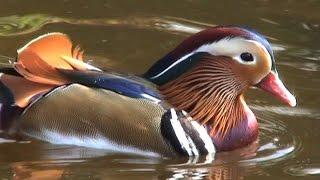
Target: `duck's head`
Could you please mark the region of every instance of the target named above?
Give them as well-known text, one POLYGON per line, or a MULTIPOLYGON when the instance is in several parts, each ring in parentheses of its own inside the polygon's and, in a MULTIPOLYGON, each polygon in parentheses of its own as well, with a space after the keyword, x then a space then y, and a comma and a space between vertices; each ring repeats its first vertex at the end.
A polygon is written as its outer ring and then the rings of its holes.
POLYGON ((270 93, 285 103, 291 106, 296 106, 296 99, 285 87, 279 77, 276 69, 274 57, 271 47, 267 40, 260 34, 252 30, 245 28, 230 26, 221 26, 208 29, 200 32, 186 39, 172 51, 165 56, 152 66, 143 76, 158 85, 161 92, 166 100, 178 109, 186 110, 194 119, 199 121, 207 126, 211 136, 220 150, 229 150, 246 145, 256 139, 258 132, 258 127, 255 117, 244 101, 243 95, 246 90, 251 87, 258 87, 270 93))

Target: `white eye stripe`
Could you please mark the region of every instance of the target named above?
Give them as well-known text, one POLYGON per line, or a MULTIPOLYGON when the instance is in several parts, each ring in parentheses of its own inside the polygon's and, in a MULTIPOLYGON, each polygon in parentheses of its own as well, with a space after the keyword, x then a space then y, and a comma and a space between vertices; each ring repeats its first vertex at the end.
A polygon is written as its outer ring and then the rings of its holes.
POLYGON ((270 62, 271 65, 272 59, 270 53, 268 51, 265 46, 260 43, 256 41, 250 40, 246 40, 248 41, 255 44, 255 45, 259 47, 263 50, 264 54, 266 54, 269 62, 270 62))
POLYGON ((258 50, 254 47, 260 47, 267 56, 271 64, 271 57, 269 53, 265 47, 259 42, 252 40, 248 40, 244 38, 240 37, 236 37, 232 38, 228 37, 218 41, 208 44, 203 45, 198 48, 190 53, 185 55, 163 70, 157 74, 152 77, 151 78, 151 79, 155 79, 161 76, 174 67, 185 60, 193 54, 203 52, 208 53, 215 56, 228 56, 233 58, 241 63, 250 64, 255 64, 257 57, 258 56, 254 53, 258 50), (250 62, 245 62, 240 58, 240 54, 244 52, 250 52, 254 57, 254 61, 250 62))

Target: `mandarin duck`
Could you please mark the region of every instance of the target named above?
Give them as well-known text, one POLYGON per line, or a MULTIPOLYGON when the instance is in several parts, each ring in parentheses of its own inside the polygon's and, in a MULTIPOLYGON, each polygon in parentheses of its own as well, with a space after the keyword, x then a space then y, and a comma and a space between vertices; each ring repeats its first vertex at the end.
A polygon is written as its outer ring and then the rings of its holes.
POLYGON ((245 28, 232 26, 220 26, 207 29, 193 35, 185 40, 172 51, 155 63, 147 72, 140 76, 128 75, 102 70, 83 61, 83 53, 78 46, 74 46, 66 34, 58 33, 50 33, 36 38, 17 51, 16 62, 12 63, 12 67, 1 67, 0 85, 1 109, 1 129, 11 135, 27 136, 56 144, 66 144, 105 149, 110 151, 155 156, 173 156, 177 155, 194 156, 209 154, 213 154, 217 151, 227 151, 245 146, 256 140, 258 135, 258 124, 254 115, 245 102, 243 95, 246 90, 251 87, 258 87, 272 94, 288 105, 296 106, 296 99, 285 87, 279 78, 276 70, 274 57, 270 44, 262 35, 253 30, 245 28))

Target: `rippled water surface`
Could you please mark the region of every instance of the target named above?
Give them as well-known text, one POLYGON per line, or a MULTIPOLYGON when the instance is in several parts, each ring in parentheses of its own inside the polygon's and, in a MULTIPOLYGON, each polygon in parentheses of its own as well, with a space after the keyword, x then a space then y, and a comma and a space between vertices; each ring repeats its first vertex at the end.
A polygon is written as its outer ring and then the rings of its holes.
POLYGON ((283 179, 293 179, 304 176, 316 179, 320 178, 320 100, 319 96, 320 76, 320 0, 291 0, 273 1, 269 0, 221 1, 208 0, 198 1, 189 0, 171 1, 120 1, 116 0, 104 1, 61 0, 57 1, 13 0, 0 0, 0 55, 1 63, 8 63, 8 57, 15 57, 16 49, 31 39, 43 33, 60 31, 69 34, 75 42, 79 43, 86 51, 87 59, 93 59, 91 63, 103 68, 112 68, 123 72, 142 73, 159 58, 174 47, 183 39, 189 35, 210 26, 229 24, 246 25, 254 28, 266 35, 274 46, 279 73, 289 88, 297 96, 298 104, 297 108, 288 108, 259 90, 254 89, 246 94, 246 99, 257 116, 260 123, 260 134, 259 141, 245 148, 230 152, 218 154, 215 160, 203 158, 195 159, 157 159, 126 155, 108 154, 104 151, 77 147, 54 145, 33 140, 21 142, 0 138, 0 179, 45 178, 121 178, 125 179, 176 178, 190 177, 197 178, 211 177, 213 179, 270 179, 270 176, 283 179))

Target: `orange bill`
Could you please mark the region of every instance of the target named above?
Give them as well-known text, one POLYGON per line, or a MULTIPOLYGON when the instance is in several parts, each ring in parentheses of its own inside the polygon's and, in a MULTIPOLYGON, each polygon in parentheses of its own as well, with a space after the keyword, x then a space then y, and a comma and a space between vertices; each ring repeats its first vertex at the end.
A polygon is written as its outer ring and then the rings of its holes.
POLYGON ((261 80, 261 82, 256 86, 263 90, 270 93, 280 100, 281 101, 287 104, 292 107, 296 106, 296 99, 287 89, 284 85, 282 81, 279 79, 278 75, 273 72, 270 72, 265 78, 261 80))

